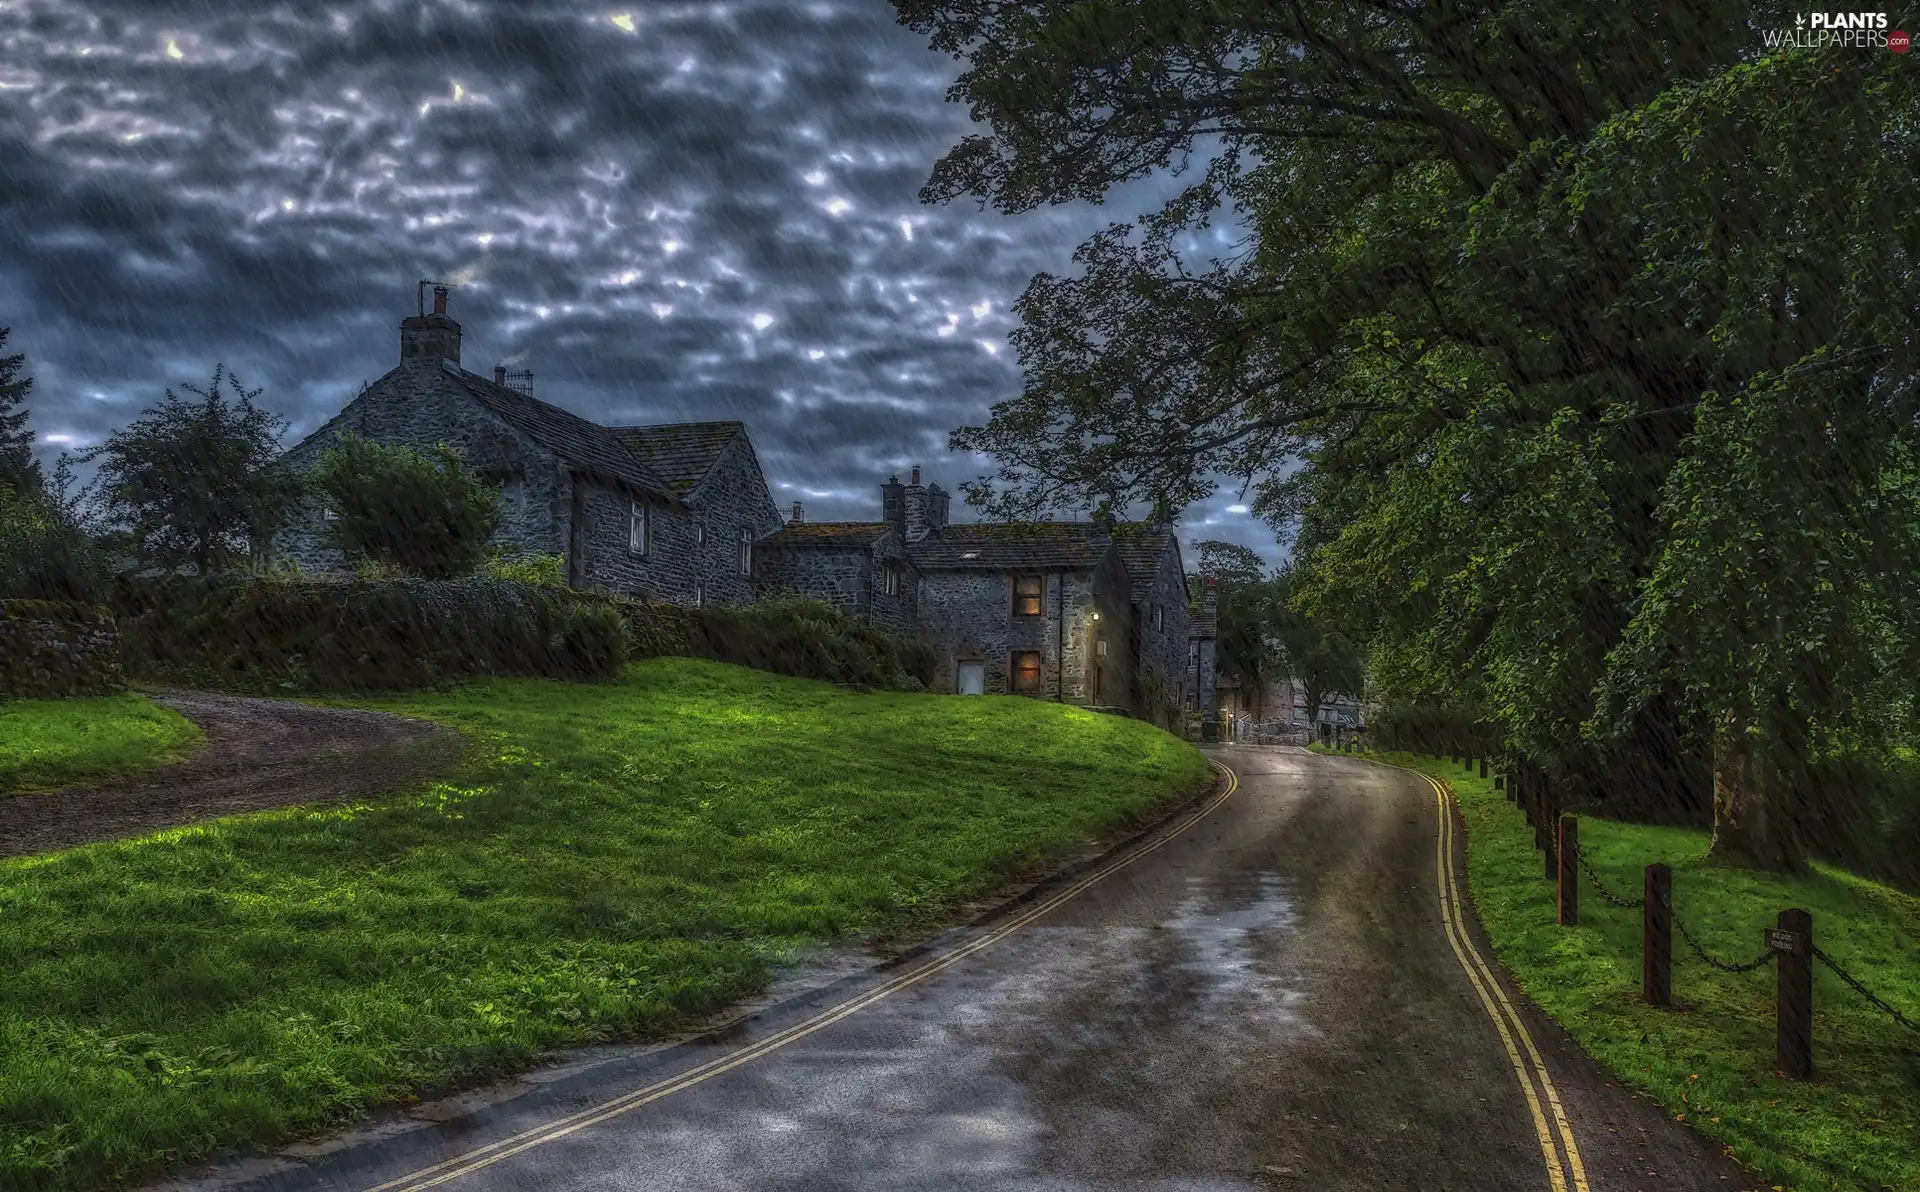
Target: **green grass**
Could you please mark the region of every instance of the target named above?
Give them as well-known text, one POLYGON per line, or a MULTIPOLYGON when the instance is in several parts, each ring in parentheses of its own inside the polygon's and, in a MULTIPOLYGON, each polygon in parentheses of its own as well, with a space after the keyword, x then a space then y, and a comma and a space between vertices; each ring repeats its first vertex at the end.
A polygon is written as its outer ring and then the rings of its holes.
POLYGON ((931 926, 959 904, 1206 781, 1206 763, 1192 746, 1139 722, 1019 698, 868 694, 692 659, 654 659, 598 686, 506 679, 369 704, 449 723, 474 741, 474 756, 454 779, 351 805, 270 812, 0 865, 0 1188, 82 1188, 152 1173, 168 1162, 318 1132, 365 1109, 522 1067, 544 1049, 621 1038, 659 1037, 766 985, 773 965, 797 946, 854 935, 886 936, 931 926))
MULTIPOLYGON (((1742 975, 1720 973, 1701 962, 1675 933, 1672 983, 1676 1010, 1653 1009, 1640 1000, 1641 914, 1605 905, 1588 884, 1582 889, 1580 927, 1556 927, 1554 893, 1523 817, 1491 784, 1444 760, 1380 752, 1368 755, 1430 773, 1452 784, 1465 816, 1471 895, 1495 950, 1525 991, 1621 1082, 1649 1096, 1776 1184, 1806 1192, 1920 1190, 1920 1035, 1904 1030, 1816 964, 1814 1082, 1787 1081, 1774 1070, 1774 968, 1742 975)), ((1708 951, 1723 960, 1749 962, 1763 951, 1762 934, 1783 908, 1800 907, 1813 913, 1815 943, 1910 1019, 1920 1019, 1920 900, 1826 865, 1801 878, 1776 877, 1708 861, 1706 832, 1632 825, 1581 817, 1581 845, 1593 868, 1617 894, 1637 898, 1645 865, 1659 860, 1672 865, 1675 912, 1708 951)))
POLYGON ((137 774, 180 760, 186 750, 203 738, 197 726, 175 711, 138 694, 46 700, 0 700, 0 797, 101 781, 137 774))

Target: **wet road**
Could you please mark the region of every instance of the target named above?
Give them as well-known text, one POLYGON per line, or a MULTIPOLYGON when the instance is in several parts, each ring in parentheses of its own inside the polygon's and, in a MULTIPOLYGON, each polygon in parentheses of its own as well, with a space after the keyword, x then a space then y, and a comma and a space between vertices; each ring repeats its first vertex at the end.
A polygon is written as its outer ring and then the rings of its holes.
POLYGON ((1478 1192, 1612 1192, 1747 1187, 1739 1172, 1651 1106, 1610 1085, 1552 1026, 1525 1009, 1497 1028, 1497 992, 1469 978, 1477 933, 1450 938, 1443 916, 1440 816, 1433 790, 1416 776, 1353 760, 1271 748, 1221 750, 1241 779, 1234 794, 1156 848, 1048 910, 967 936, 972 954, 867 983, 862 1004, 822 1023, 815 1008, 758 1026, 725 1044, 677 1048, 441 1123, 359 1143, 243 1186, 263 1189, 507 1190, 930 1189, 1006 1192, 1457 1189, 1478 1192), (1554 1119, 1570 1122, 1581 1163, 1572 1165, 1554 1119), (1521 1084, 1534 1051, 1552 1080, 1521 1084))

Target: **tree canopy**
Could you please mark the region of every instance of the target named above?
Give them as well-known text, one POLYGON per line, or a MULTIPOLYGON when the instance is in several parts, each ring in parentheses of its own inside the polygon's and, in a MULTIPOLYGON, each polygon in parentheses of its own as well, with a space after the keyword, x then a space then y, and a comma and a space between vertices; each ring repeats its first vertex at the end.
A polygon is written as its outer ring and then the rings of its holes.
POLYGON ((247 390, 221 366, 216 366, 209 387, 182 386, 191 399, 166 389, 164 400, 97 446, 79 454, 79 461, 99 464, 91 490, 98 498, 101 526, 132 545, 142 563, 169 568, 188 566, 205 575, 252 563, 296 505, 301 486, 297 477, 275 463, 285 420, 253 404, 261 390, 247 390))
MULTIPOLYGON (((25 354, 16 353, 12 355, 0 355, 0 488, 7 488, 19 495, 30 495, 40 489, 44 478, 33 452, 34 436, 28 424, 28 411, 25 404, 34 380, 23 374, 25 354)), ((3 351, 11 329, 0 326, 0 351, 3 351)))
POLYGON ((1095 197, 1150 171, 1205 161, 1186 192, 1136 227, 1113 226, 1080 249, 1075 277, 1037 276, 1017 306, 1024 389, 953 440, 1001 464, 968 498, 1009 515, 1067 504, 1187 506, 1222 474, 1253 486, 1255 511, 1295 538, 1294 605, 1362 639, 1381 694, 1485 709, 1514 751, 1589 776, 1624 752, 1714 750, 1717 852, 1768 866, 1798 863, 1783 775, 1823 752, 1910 731, 1911 697, 1897 679, 1920 660, 1920 475, 1913 462, 1920 425, 1911 312, 1920 308, 1920 143, 1913 64, 1880 50, 1763 50, 1760 28, 1792 21, 1784 8, 1699 0, 1677 4, 1388 6, 1365 1, 1089 0, 1040 8, 991 0, 895 0, 904 20, 965 62, 954 92, 986 127, 941 159, 923 197, 976 196, 1005 211, 1095 197), (1225 257, 1199 262, 1186 241, 1211 221, 1230 221, 1241 238, 1225 257))

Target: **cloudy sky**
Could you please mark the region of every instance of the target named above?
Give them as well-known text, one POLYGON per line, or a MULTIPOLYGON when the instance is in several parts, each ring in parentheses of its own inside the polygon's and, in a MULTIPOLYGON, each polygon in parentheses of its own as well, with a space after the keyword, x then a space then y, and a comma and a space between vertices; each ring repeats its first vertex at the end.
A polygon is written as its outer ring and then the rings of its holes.
MULTIPOLYGON (((484 374, 502 360, 533 371, 536 394, 597 421, 624 424, 738 417, 747 423, 780 506, 803 500, 810 519, 876 517, 878 482, 917 463, 950 488, 987 465, 947 451, 946 436, 1019 388, 1008 310, 1034 272, 1068 270, 1072 249, 1105 222, 1132 217, 1172 191, 1174 180, 1142 182, 1101 208, 1072 205, 1012 218, 963 203, 922 208, 916 196, 934 161, 968 129, 966 111, 943 96, 959 66, 898 25, 886 0, 594 4, 472 0, 328 0, 299 4, 84 0, 0 0, 0 321, 36 379, 33 419, 48 454, 94 442, 181 382, 202 384, 223 361, 302 437, 398 360, 397 320, 415 310, 419 278, 458 282, 449 310, 463 325, 463 365, 484 374)), ((1271 538, 1227 494, 1187 514, 1186 537, 1242 540, 1277 558, 1271 538)))

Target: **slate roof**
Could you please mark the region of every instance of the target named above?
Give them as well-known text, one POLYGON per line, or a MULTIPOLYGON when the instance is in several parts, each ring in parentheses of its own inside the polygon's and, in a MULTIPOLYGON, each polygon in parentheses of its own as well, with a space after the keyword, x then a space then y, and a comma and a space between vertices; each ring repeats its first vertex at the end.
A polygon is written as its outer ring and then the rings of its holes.
POLYGON ((529 438, 574 465, 591 469, 653 494, 675 499, 679 493, 656 468, 629 449, 613 430, 475 374, 450 368, 444 372, 458 382, 479 404, 529 438))
POLYGON ((740 421, 710 421, 661 425, 607 428, 610 432, 631 451, 645 460, 681 495, 688 494, 706 478, 724 450, 745 428, 740 421))
POLYGON ((1110 542, 1093 524, 1082 522, 951 523, 908 548, 909 557, 922 570, 1092 570, 1104 554, 1110 542))
POLYGON ((1217 638, 1217 613, 1203 612, 1191 616, 1188 639, 1217 638))
POLYGON ((755 547, 810 546, 867 547, 893 528, 887 523, 825 522, 790 523, 780 531, 760 541, 755 547))
POLYGON ((1131 602, 1143 605, 1150 597, 1168 545, 1174 535, 1139 523, 1116 524, 1113 533, 1113 540, 1129 575, 1131 602))

